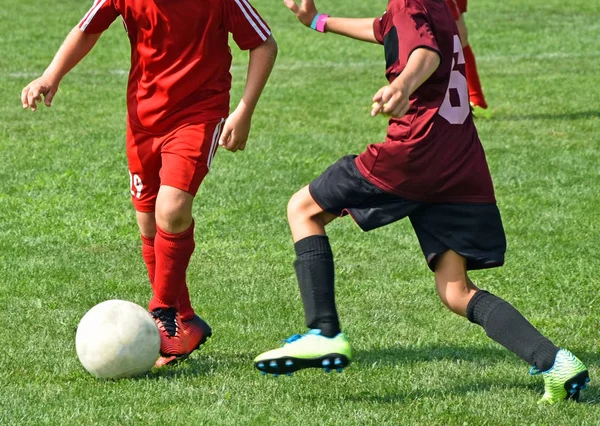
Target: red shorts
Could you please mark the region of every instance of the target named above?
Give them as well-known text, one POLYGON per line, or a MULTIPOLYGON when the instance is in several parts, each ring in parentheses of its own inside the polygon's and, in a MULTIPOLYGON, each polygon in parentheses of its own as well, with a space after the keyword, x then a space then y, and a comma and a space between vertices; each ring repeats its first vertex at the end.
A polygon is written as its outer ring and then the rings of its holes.
POLYGON ((467 12, 467 0, 445 0, 448 5, 451 11, 453 17, 455 21, 458 20, 463 13, 467 12))
POLYGON ((220 119, 199 123, 183 125, 166 134, 158 135, 144 133, 127 126, 126 144, 132 201, 136 210, 142 212, 155 212, 155 203, 160 185, 166 185, 174 187, 189 193, 195 196, 202 181, 208 172, 213 158, 218 147, 218 142, 225 119, 220 119))

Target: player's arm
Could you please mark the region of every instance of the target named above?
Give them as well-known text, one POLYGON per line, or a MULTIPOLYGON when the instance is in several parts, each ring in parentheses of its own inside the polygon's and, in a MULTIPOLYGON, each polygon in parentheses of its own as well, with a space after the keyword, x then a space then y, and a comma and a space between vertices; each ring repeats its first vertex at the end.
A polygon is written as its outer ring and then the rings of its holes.
POLYGON ((30 108, 34 112, 37 108, 36 102, 42 102, 42 94, 44 97, 44 102, 47 107, 51 106, 52 100, 63 77, 89 53, 99 38, 101 34, 89 34, 83 32, 76 26, 69 34, 59 49, 51 63, 45 71, 42 76, 28 84, 22 91, 21 95, 22 105, 24 109, 30 108))
POLYGON ((237 107, 229 117, 224 127, 219 143, 226 149, 234 152, 245 148, 250 130, 251 120, 253 113, 272 70, 277 54, 278 48, 275 40, 270 34, 267 39, 257 47, 250 50, 249 57, 249 62, 245 89, 242 98, 237 107))
POLYGON ((383 87, 377 92, 373 98, 372 116, 382 113, 398 118, 403 116, 409 110, 409 98, 437 69, 441 63, 441 59, 438 52, 430 49, 421 47, 414 50, 410 55, 405 68, 396 78, 391 84, 383 87))
POLYGON ((300 0, 300 5, 296 4, 296 0, 284 0, 285 5, 293 12, 301 23, 308 27, 315 29, 342 35, 351 38, 374 43, 378 43, 374 35, 373 24, 376 18, 348 18, 328 17, 319 14, 313 0, 300 0), (318 22, 320 17, 323 22, 318 22))

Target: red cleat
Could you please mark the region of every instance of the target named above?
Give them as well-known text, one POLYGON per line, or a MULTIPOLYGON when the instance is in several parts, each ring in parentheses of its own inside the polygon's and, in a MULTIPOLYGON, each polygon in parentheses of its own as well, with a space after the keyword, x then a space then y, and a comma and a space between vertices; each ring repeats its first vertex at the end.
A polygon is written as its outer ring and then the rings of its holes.
POLYGON ((151 314, 155 320, 160 334, 160 356, 155 365, 159 367, 175 362, 186 357, 189 353, 189 347, 190 343, 187 333, 183 332, 182 322, 178 313, 174 308, 158 308, 151 312, 151 314))
POLYGON ((187 335, 188 339, 188 349, 187 356, 197 349, 203 344, 212 336, 212 331, 210 326, 203 320, 198 316, 198 315, 194 315, 194 316, 191 320, 182 322, 182 326, 184 331, 187 335))

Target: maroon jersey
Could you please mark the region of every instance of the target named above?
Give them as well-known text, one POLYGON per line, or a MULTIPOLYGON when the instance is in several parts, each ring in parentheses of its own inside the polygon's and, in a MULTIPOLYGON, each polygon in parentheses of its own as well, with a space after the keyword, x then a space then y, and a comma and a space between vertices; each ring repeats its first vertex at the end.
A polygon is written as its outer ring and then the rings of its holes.
POLYGON ((418 48, 426 48, 437 52, 441 58, 441 64, 429 79, 413 93, 410 99, 410 108, 404 117, 390 119, 387 135, 385 142, 371 145, 357 158, 356 163, 362 174, 371 182, 382 189, 414 201, 449 203, 461 202, 478 203, 495 203, 494 189, 483 149, 475 128, 470 108, 463 52, 455 23, 444 0, 390 0, 385 14, 374 22, 374 32, 378 41, 384 45, 386 61, 386 75, 390 83, 403 71, 412 52, 418 48))

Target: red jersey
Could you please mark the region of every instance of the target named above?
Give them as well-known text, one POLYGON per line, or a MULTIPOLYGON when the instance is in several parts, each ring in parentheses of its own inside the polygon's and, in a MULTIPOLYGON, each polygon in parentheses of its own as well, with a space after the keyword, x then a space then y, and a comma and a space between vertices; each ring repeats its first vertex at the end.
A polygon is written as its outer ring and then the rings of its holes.
POLYGON ((377 40, 384 45, 386 61, 386 75, 390 83, 403 71, 412 52, 418 48, 426 48, 437 52, 441 58, 440 66, 425 83, 416 90, 410 98, 410 108, 403 118, 391 118, 385 143, 370 145, 356 160, 358 168, 367 179, 382 189, 416 201, 450 203, 458 202, 485 203, 495 202, 493 186, 483 149, 475 128, 470 108, 466 79, 465 62, 457 29, 445 2, 438 0, 390 0, 385 14, 374 22, 374 30, 377 40))
POLYGON ((131 67, 128 81, 127 98, 129 126, 150 133, 164 133, 182 124, 226 117, 229 112, 229 103, 231 54, 228 42, 228 33, 232 33, 234 41, 243 50, 252 49, 263 43, 270 36, 270 29, 260 16, 247 0, 212 0, 208 1, 188 0, 96 0, 78 26, 85 33, 100 33, 107 29, 117 17, 121 16, 131 44, 131 67))

